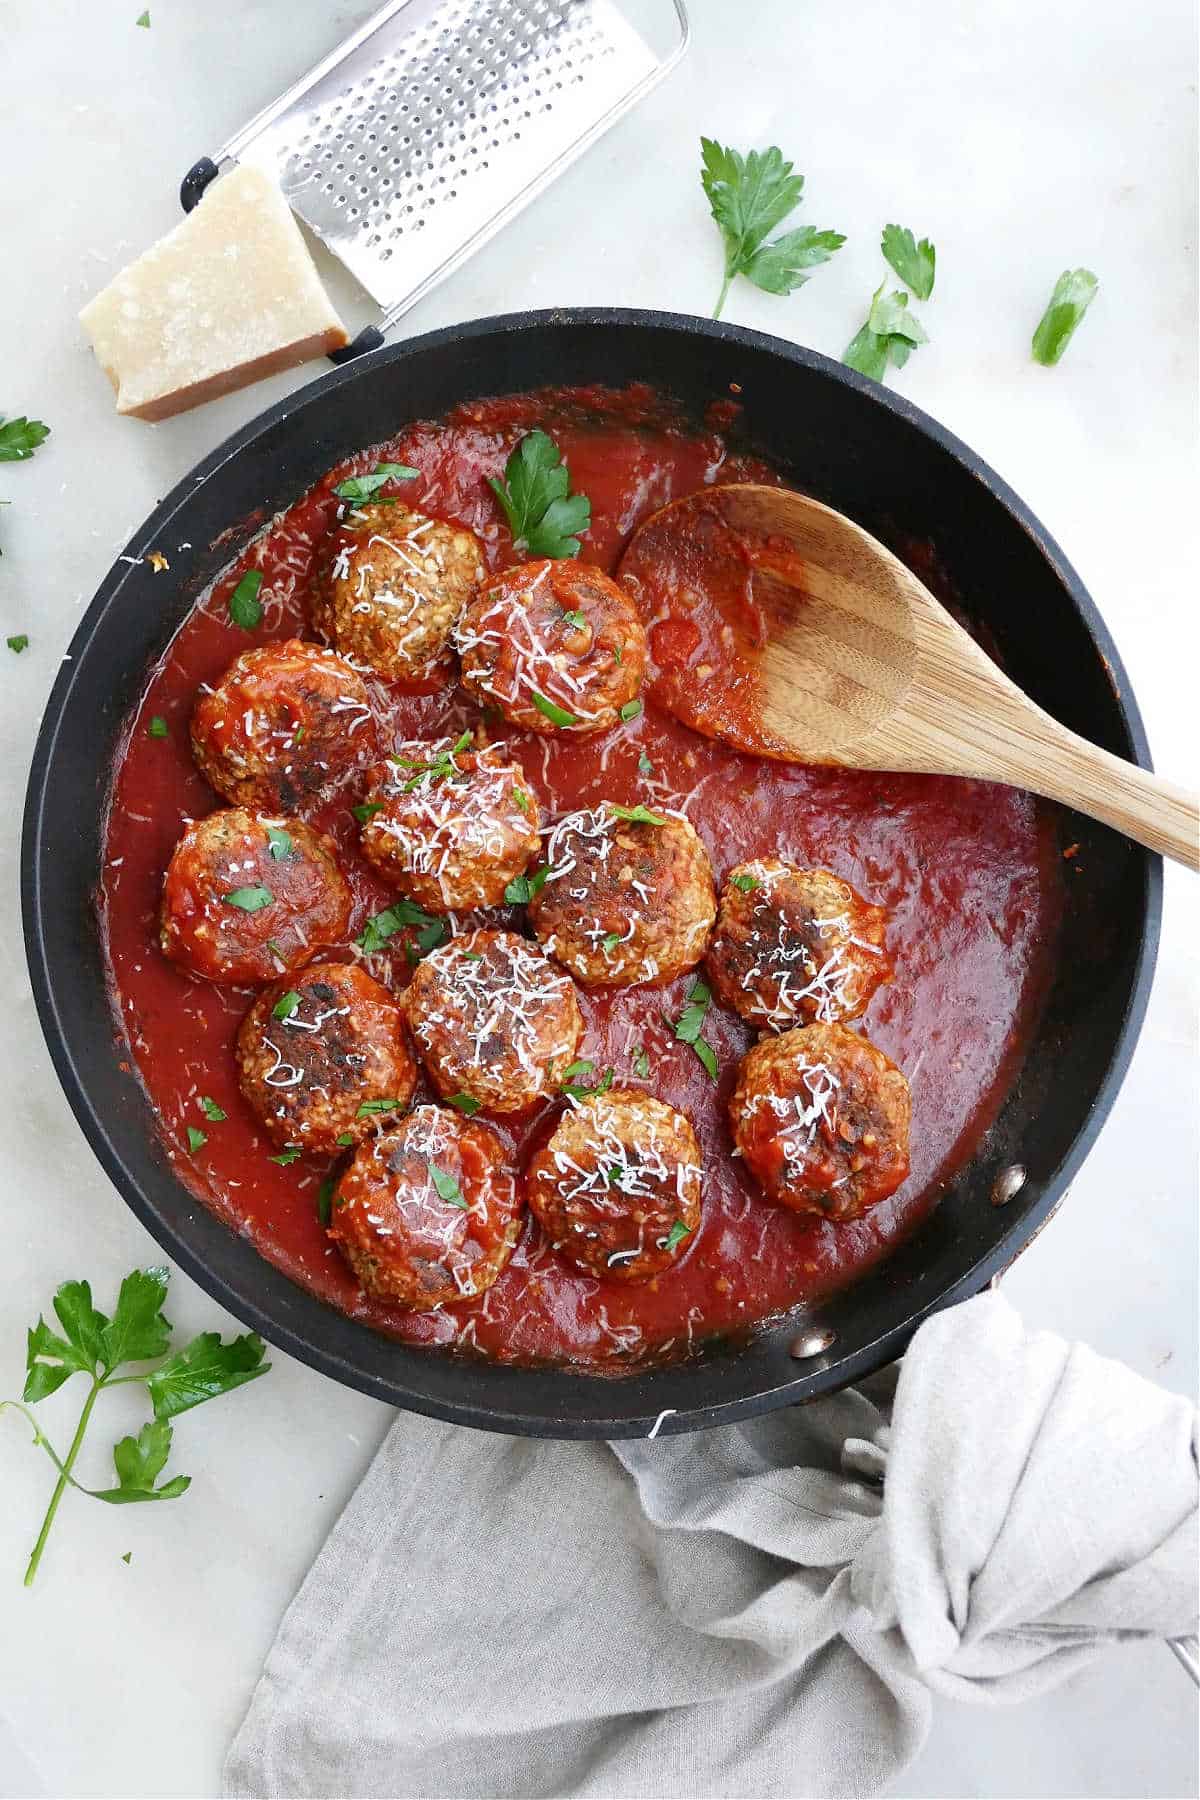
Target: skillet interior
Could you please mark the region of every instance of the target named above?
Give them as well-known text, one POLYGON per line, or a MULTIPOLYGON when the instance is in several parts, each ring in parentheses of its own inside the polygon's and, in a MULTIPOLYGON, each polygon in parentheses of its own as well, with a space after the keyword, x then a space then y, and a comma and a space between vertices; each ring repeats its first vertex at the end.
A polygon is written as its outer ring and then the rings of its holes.
POLYGON ((737 382, 751 442, 804 490, 837 507, 898 549, 906 538, 929 539, 969 613, 989 630, 1015 680, 1060 720, 1114 752, 1148 763, 1142 726, 1113 645, 1081 583, 1038 523, 984 463, 906 402, 820 356, 759 334, 662 313, 567 311, 507 316, 431 334, 340 369, 275 407, 215 452, 164 501, 128 546, 135 556, 164 537, 196 547, 172 558, 173 590, 144 565, 115 564, 83 620, 51 696, 38 740, 27 798, 22 873, 26 946, 39 1013, 66 1096, 99 1158, 128 1203, 178 1263, 249 1326, 324 1372, 399 1405, 495 1430, 565 1437, 639 1435, 669 1408, 663 1431, 695 1429, 823 1393, 891 1359, 927 1313, 976 1291, 1031 1240, 1063 1195, 1114 1099, 1142 1019, 1157 941, 1161 878, 1159 862, 1096 824, 1070 818, 1086 876, 1068 884, 1058 975, 1026 1064, 981 1152, 915 1236, 866 1279, 821 1303, 819 1322, 837 1335, 825 1354, 800 1364, 788 1355, 795 1319, 736 1350, 715 1348, 699 1363, 619 1378, 473 1363, 397 1344, 365 1329, 296 1286, 205 1210, 170 1173, 140 1087, 119 1069, 92 905, 106 788, 122 722, 152 665, 197 594, 276 509, 290 503, 339 458, 471 397, 563 383, 650 381, 699 414, 737 382), (1025 1187, 1003 1210, 988 1201, 996 1170, 1017 1159, 1030 1171, 1025 1187))

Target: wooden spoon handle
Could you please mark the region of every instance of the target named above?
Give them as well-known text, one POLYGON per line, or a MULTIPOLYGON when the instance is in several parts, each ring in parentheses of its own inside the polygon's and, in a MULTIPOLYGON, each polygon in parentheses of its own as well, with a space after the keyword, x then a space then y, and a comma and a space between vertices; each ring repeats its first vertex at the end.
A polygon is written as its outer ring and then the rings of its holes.
POLYGON ((1080 738, 1063 727, 1057 727, 1042 744, 1042 755, 1021 773, 1024 786, 1097 819, 1159 853, 1200 872, 1200 798, 1080 738))

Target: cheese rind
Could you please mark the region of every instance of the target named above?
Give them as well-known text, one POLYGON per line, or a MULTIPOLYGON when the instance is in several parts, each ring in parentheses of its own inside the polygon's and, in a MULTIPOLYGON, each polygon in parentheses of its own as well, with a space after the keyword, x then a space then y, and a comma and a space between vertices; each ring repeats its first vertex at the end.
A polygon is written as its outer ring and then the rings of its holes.
POLYGON ((116 391, 118 412, 157 421, 344 345, 348 336, 326 295, 298 225, 275 185, 260 170, 238 166, 208 187, 199 205, 170 233, 120 273, 80 314, 81 323, 116 391))

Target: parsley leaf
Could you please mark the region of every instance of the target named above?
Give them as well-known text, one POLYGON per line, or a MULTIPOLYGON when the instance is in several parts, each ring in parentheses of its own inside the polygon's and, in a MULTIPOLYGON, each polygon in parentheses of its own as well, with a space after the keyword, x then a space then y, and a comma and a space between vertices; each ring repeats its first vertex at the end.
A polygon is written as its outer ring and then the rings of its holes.
POLYGON ((409 466, 392 463, 379 463, 373 472, 363 476, 347 478, 332 490, 337 497, 352 502, 369 502, 389 480, 410 480, 419 477, 420 471, 409 466))
POLYGON ((894 224, 887 224, 883 229, 881 248, 885 260, 904 284, 922 301, 928 301, 933 291, 936 268, 936 253, 934 245, 926 238, 916 242, 912 231, 894 224))
POLYGON ((189 1125, 186 1129, 186 1135, 190 1152, 194 1154, 204 1147, 208 1140, 206 1134, 197 1128, 189 1125))
POLYGON ((513 787, 513 798, 515 803, 523 813, 529 814, 531 804, 529 795, 517 785, 513 787))
POLYGON ((0 462, 26 460, 31 457, 49 434, 50 428, 43 423, 23 416, 11 418, 4 422, 0 414, 0 462))
POLYGON ((632 1064, 634 1072, 639 1078, 644 1079, 648 1078, 650 1073, 650 1060, 648 1052, 644 1046, 639 1046, 634 1055, 632 1064))
POLYGON ((618 817, 628 822, 639 824, 648 824, 656 826, 665 826, 669 821, 661 816, 652 812, 640 803, 631 808, 608 802, 609 808, 618 817))
POLYGON ((164 718, 159 715, 155 715, 150 719, 147 729, 147 736, 156 739, 167 739, 170 735, 168 726, 164 718))
POLYGON ((257 885, 240 888, 223 896, 225 903, 248 913, 255 913, 270 905, 274 898, 272 892, 264 886, 257 885))
POLYGON ((602 941, 602 947, 606 955, 618 947, 622 940, 622 933, 614 931, 605 935, 602 941))
POLYGON ((364 1101, 359 1106, 356 1113, 356 1118, 363 1118, 393 1112, 401 1106, 400 1100, 393 1097, 382 1097, 364 1101))
POLYGON ((654 765, 650 758, 644 749, 640 752, 637 767, 639 773, 643 775, 652 775, 654 772, 654 765))
POLYGON ((279 1154, 268 1157, 269 1161, 280 1166, 289 1166, 301 1156, 301 1149, 297 1146, 288 1145, 279 1154))
POLYGON ((91 1385, 66 1459, 60 1458, 33 1417, 19 1401, 0 1401, 0 1409, 17 1406, 33 1426, 35 1446, 46 1450, 59 1475, 25 1574, 25 1586, 33 1582, 60 1503, 67 1486, 111 1505, 179 1497, 189 1485, 189 1477, 175 1476, 157 1485, 171 1449, 172 1433, 168 1420, 176 1414, 267 1372, 263 1345, 255 1335, 223 1343, 216 1332, 202 1334, 180 1352, 169 1356, 171 1327, 163 1312, 169 1277, 165 1267, 133 1271, 123 1280, 111 1320, 95 1306, 87 1281, 65 1281, 54 1295, 54 1309, 64 1335, 53 1332, 41 1316, 28 1333, 24 1401, 32 1405, 54 1393, 73 1373, 84 1373, 91 1385), (96 1490, 83 1487, 72 1473, 99 1393, 113 1383, 144 1385, 152 1402, 154 1417, 134 1436, 123 1437, 112 1450, 118 1486, 96 1490), (153 1360, 156 1367, 120 1375, 117 1370, 153 1360))
POLYGON ((846 241, 842 233, 802 226, 767 244, 767 236, 799 203, 805 181, 775 146, 744 154, 702 136, 702 185, 725 245, 724 281, 713 316, 719 318, 733 278, 742 274, 768 293, 787 294, 809 279, 804 271, 828 260, 846 241))
POLYGON ((355 1141, 353 1134, 349 1132, 339 1134, 335 1141, 336 1145, 340 1147, 349 1147, 353 1145, 355 1141))
POLYGON ((146 1385, 152 1401, 155 1419, 169 1419, 210 1399, 229 1392, 267 1372, 270 1366, 265 1361, 265 1346, 257 1334, 245 1334, 224 1343, 215 1330, 200 1334, 146 1377, 146 1385))
POLYGON ((747 874, 735 874, 730 876, 730 885, 745 893, 753 892, 759 885, 758 877, 747 874))
POLYGON ((543 865, 531 875, 521 874, 507 884, 504 896, 506 903, 513 905, 527 904, 543 887, 551 872, 549 865, 543 865))
POLYGON ((662 1242, 662 1248, 668 1251, 672 1251, 681 1243, 683 1239, 691 1235, 691 1231, 682 1220, 675 1220, 667 1236, 662 1242))
POLYGON ((689 990, 685 1007, 674 1027, 674 1035, 678 1040, 690 1045, 710 1076, 715 1080, 718 1072, 718 1065, 714 1051, 701 1034, 706 1016, 711 1002, 711 992, 703 980, 697 979, 689 990))
POLYGON ((255 630, 261 622, 263 609, 258 596, 263 582, 262 570, 251 569, 242 576, 230 596, 228 604, 228 617, 235 626, 247 631, 255 630))
POLYGON ((318 1187, 316 1201, 316 1211, 319 1224, 323 1227, 328 1227, 330 1218, 335 1185, 334 1180, 330 1177, 323 1180, 318 1187))
POLYGON ((150 29, 151 25, 150 14, 148 10, 140 15, 135 22, 136 27, 150 29))
POLYGON ((293 844, 291 836, 285 829, 271 825, 267 825, 267 832, 270 856, 273 861, 282 861, 292 854, 293 844))
POLYGON ((366 824, 379 811, 383 809, 385 802, 366 802, 355 805, 351 808, 354 817, 361 824, 366 824))
POLYGON ((866 322, 849 345, 842 358, 842 362, 875 380, 882 381, 889 363, 898 368, 903 367, 913 348, 927 341, 927 336, 919 321, 908 311, 908 294, 898 289, 885 297, 886 280, 875 292, 866 322))
POLYGON ((471 1095, 464 1091, 448 1097, 448 1104, 452 1105, 461 1113, 468 1118, 474 1116, 481 1108, 481 1103, 471 1095))
POLYGON ((628 722, 637 717, 643 710, 643 701, 639 698, 633 698, 619 709, 619 716, 622 721, 628 722))
POLYGON ((469 1210, 469 1203, 462 1193, 458 1180, 454 1175, 435 1164, 429 1163, 429 1172, 439 1198, 453 1206, 462 1210, 469 1210))
POLYGON ((201 1096, 199 1102, 200 1107, 205 1117, 212 1122, 223 1122, 228 1118, 225 1112, 210 1096, 201 1096))
POLYGON ((614 1071, 612 1067, 606 1069, 598 1081, 592 1083, 572 1079, 572 1077, 584 1075, 589 1076, 594 1072, 594 1062, 590 1060, 572 1063, 564 1073, 563 1081, 560 1085, 560 1092, 576 1098, 582 1098, 605 1093, 612 1087, 614 1079, 614 1071))
POLYGON ((30 642, 28 635, 23 633, 8 636, 6 640, 7 646, 14 654, 19 654, 27 648, 30 642))
POLYGON ((449 934, 445 919, 430 915, 410 900, 402 899, 391 907, 369 919, 363 932, 355 942, 366 955, 377 953, 397 931, 409 926, 417 928, 417 950, 421 957, 441 944, 449 934))
POLYGON ((272 1009, 272 1017, 277 1020, 284 1021, 293 1016, 301 1003, 301 997, 297 990, 287 990, 275 1004, 272 1009))
POLYGON ((489 476, 488 483, 500 503, 512 533, 514 548, 531 556, 561 560, 577 557, 580 549, 579 537, 591 524, 591 503, 585 495, 570 494, 570 473, 555 443, 544 430, 536 429, 522 438, 507 460, 503 482, 489 476))
POLYGON ((119 1487, 100 1490, 86 1490, 93 1498, 115 1504, 156 1501, 177 1498, 190 1486, 190 1477, 179 1475, 171 1478, 156 1488, 155 1483, 168 1458, 172 1441, 172 1427, 162 1419, 147 1421, 136 1437, 126 1436, 113 1447, 113 1460, 119 1483, 119 1487))
POLYGON ((702 1036, 693 1043, 692 1048, 712 1079, 716 1081, 718 1074, 718 1065, 715 1053, 712 1048, 702 1036))
POLYGON ((571 727, 579 722, 575 715, 566 710, 536 691, 531 690, 530 696, 535 706, 550 722, 559 727, 571 727))
POLYGON ((1050 300, 1033 336, 1032 343, 1033 360, 1044 366, 1052 366, 1058 363, 1078 326, 1095 297, 1099 285, 1098 278, 1089 270, 1082 268, 1063 272, 1056 284, 1050 300))

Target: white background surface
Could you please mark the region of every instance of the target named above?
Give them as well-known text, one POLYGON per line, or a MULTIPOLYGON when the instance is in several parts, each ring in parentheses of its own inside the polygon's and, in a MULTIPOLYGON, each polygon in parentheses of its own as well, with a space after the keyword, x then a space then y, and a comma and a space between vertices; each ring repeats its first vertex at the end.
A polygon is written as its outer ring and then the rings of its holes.
MULTIPOLYGON (((878 229, 895 218, 937 241, 940 277, 925 317, 932 336, 895 384, 979 450, 1040 514, 1090 586, 1124 655, 1161 769, 1195 780, 1195 52, 1188 0, 991 0, 842 1, 694 0, 695 45, 677 75, 401 326, 405 332, 542 303, 624 303, 706 311, 719 285, 719 246, 696 180, 700 131, 746 147, 777 141, 808 176, 804 219, 849 234, 837 260, 788 300, 736 285, 726 315, 838 356, 881 277, 878 229), (1028 361, 1028 336, 1061 268, 1084 264, 1101 274, 1101 295, 1058 370, 1028 361)), ((0 0, 0 318, 4 342, 0 411, 44 417, 55 434, 31 464, 0 467, 0 638, 27 629, 33 645, 18 661, 0 649, 0 1078, 5 1094, 0 1169, 8 1219, 0 1268, 0 1395, 20 1392, 24 1329, 67 1276, 89 1276, 103 1305, 126 1269, 160 1255, 96 1167, 61 1098, 35 1020, 20 946, 16 875, 20 800, 42 701, 82 609, 130 530, 193 462, 305 374, 298 372, 154 428, 121 419, 75 323, 78 309, 115 269, 175 222, 178 177, 369 10, 300 0, 151 0, 152 29, 134 27, 143 0, 0 0)), ((204 1795, 216 1792, 221 1759, 284 1606, 388 1423, 388 1410, 278 1356, 268 1380, 178 1423, 175 1465, 195 1478, 181 1503, 125 1510, 66 1500, 35 1590, 19 1582, 47 1495, 49 1470, 10 1415, 0 1424, 0 1795, 204 1795)), ((1085 1339, 1163 1383, 1190 1392, 1196 1362, 1195 885, 1170 870, 1162 953, 1149 1018, 1124 1091, 1067 1205, 1005 1285, 1030 1320, 1085 1339)), ((1194 1691, 1163 1647, 1116 1650, 1059 1694, 1015 1713, 940 1706, 933 1739, 898 1791, 914 1795, 1185 1795, 1196 1791, 1194 1691)), ((185 1332, 231 1321, 179 1274, 168 1313, 185 1332)), ((137 1411, 110 1397, 94 1432, 93 1471, 137 1411)), ((41 1409, 62 1438, 80 1401, 71 1386, 41 1409)), ((335 288, 353 318, 368 316, 344 282, 335 288)))

